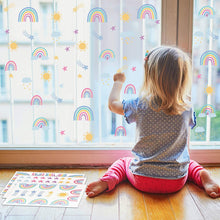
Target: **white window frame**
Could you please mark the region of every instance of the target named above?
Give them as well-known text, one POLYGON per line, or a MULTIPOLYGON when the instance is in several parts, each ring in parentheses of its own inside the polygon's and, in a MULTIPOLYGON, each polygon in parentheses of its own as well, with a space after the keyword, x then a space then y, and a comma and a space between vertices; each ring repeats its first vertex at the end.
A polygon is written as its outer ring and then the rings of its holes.
MULTIPOLYGON (((78 147, 67 146, 53 147, 37 146, 28 148, 24 146, 13 146, 9 151, 9 146, 1 147, 0 156, 0 167, 6 167, 11 166, 15 167, 28 166, 57 166, 61 165, 76 166, 86 166, 91 165, 96 166, 109 165, 117 159, 126 156, 131 156, 131 150, 134 144, 135 143, 127 144, 123 144, 109 144, 101 145, 97 144, 83 145, 78 144, 78 147)), ((193 0, 162 0, 162 17, 161 22, 162 26, 161 37, 162 44, 172 45, 180 47, 190 55, 192 54, 192 42, 193 8, 193 0)), ((191 159, 193 159, 200 163, 207 164, 215 164, 220 163, 220 147, 218 142, 189 142, 190 147, 189 150, 191 159), (209 149, 205 148, 209 144, 209 149)))

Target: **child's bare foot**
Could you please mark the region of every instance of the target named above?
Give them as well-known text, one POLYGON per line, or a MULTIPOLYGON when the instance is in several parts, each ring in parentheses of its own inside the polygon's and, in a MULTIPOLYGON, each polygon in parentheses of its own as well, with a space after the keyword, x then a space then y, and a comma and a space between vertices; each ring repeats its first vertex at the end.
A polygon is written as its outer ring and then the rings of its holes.
POLYGON ((99 180, 94 182, 93 182, 88 185, 86 189, 86 191, 85 191, 89 198, 90 197, 94 197, 105 191, 107 188, 108 190, 108 187, 107 182, 106 182, 99 180))
POLYGON ((206 192, 210 197, 215 198, 220 197, 220 186, 212 179, 207 170, 203 169, 205 170, 201 170, 200 173, 201 180, 206 192))

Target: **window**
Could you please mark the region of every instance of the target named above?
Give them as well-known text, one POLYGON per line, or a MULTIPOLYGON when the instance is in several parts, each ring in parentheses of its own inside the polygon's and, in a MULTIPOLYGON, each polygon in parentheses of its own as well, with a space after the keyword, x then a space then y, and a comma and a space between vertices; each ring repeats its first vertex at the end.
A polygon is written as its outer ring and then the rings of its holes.
POLYGON ((0 3, 0 29, 2 33, 3 31, 3 5, 1 1, 0 3))
MULTIPOLYGON (((19 150, 24 150, 22 157, 13 157, 17 152, 6 151, 5 156, 1 158, 0 163, 15 163, 13 159, 23 164, 66 163, 81 163, 81 153, 86 158, 84 163, 111 163, 116 158, 127 155, 135 139, 135 125, 127 125, 123 117, 111 113, 108 109, 107 98, 111 88, 113 74, 118 71, 124 71, 127 78, 122 93, 122 99, 129 99, 138 95, 143 76, 143 59, 146 51, 160 44, 177 45, 190 54, 193 46, 194 84, 192 90, 197 117, 203 105, 210 104, 215 108, 217 118, 198 117, 198 127, 204 127, 203 137, 195 129, 192 133, 191 151, 194 158, 198 161, 207 162, 203 157, 208 152, 200 151, 204 146, 211 145, 215 150, 218 143, 219 135, 215 127, 219 122, 218 118, 219 100, 218 92, 219 88, 219 74, 217 69, 199 65, 201 52, 209 49, 194 45, 196 29, 203 27, 202 31, 204 36, 205 46, 209 45, 211 33, 206 30, 212 23, 209 18, 204 18, 205 24, 201 24, 202 20, 197 15, 200 7, 203 3, 212 4, 217 1, 199 1, 183 0, 145 0, 141 1, 123 0, 102 1, 98 0, 65 1, 59 0, 21 0, 15 5, 10 5, 7 0, 3 5, 9 9, 0 13, 6 29, 8 31, 6 41, 0 43, 0 65, 4 67, 0 76, 5 76, 5 83, 7 96, 4 102, 0 101, 0 117, 8 122, 6 145, 0 149, 17 149, 20 156, 19 150), (209 72, 211 73, 213 93, 209 95, 205 94, 209 72), (196 77, 200 74, 208 77, 200 79, 196 77), (32 11, 32 16, 28 13, 28 9, 32 11), (3 70, 10 64, 10 69, 3 70), (199 160, 195 157, 202 154, 199 160)), ((218 19, 218 10, 213 20, 213 33, 219 36, 218 19)), ((209 151, 213 162, 219 161, 219 151, 209 151)), ((213 47, 219 48, 219 40, 212 39, 213 47)), ((218 4, 211 7, 218 8, 218 4)))
POLYGON ((212 0, 208 2, 195 0, 194 2, 193 37, 193 69, 194 73, 193 90, 192 89, 194 107, 197 115, 197 126, 192 134, 192 140, 197 142, 196 144, 200 146, 205 144, 208 147, 212 145, 220 146, 220 115, 219 94, 220 80, 219 73, 220 58, 219 35, 218 31, 220 26, 220 12, 216 9, 220 6, 220 2, 212 0))
POLYGON ((3 144, 8 142, 8 132, 7 121, 5 120, 0 120, 0 143, 4 143, 3 144))
POLYGON ((47 66, 49 65, 42 65, 41 68, 42 75, 43 81, 43 90, 45 95, 49 95, 49 94, 53 96, 53 95, 55 91, 55 87, 54 72, 54 67, 53 65, 47 66))
POLYGON ((41 31, 39 32, 40 36, 40 40, 43 41, 49 41, 51 38, 53 27, 54 24, 52 19, 53 11, 53 6, 54 8, 53 2, 40 2, 40 10, 41 20, 39 20, 41 27, 41 31))
POLYGON ((6 82, 5 75, 4 66, 2 65, 0 65, 0 98, 3 98, 6 93, 6 82))
POLYGON ((161 27, 160 20, 161 2, 157 0, 156 4, 143 4, 141 1, 137 3, 130 1, 114 1, 110 4, 106 2, 94 1, 89 1, 79 3, 70 1, 31 1, 30 4, 21 0, 18 5, 14 5, 17 13, 17 20, 10 9, 6 12, 10 18, 7 25, 11 28, 9 33, 10 41, 0 47, 6 49, 9 43, 10 50, 4 53, 9 57, 6 61, 6 72, 10 77, 10 99, 8 103, 11 113, 13 126, 10 127, 11 138, 8 145, 28 145, 32 146, 43 145, 49 142, 56 146, 66 144, 73 146, 95 144, 100 145, 129 142, 133 142, 135 138, 134 126, 128 126, 123 117, 112 114, 108 109, 108 103, 106 98, 110 92, 113 74, 118 71, 124 71, 128 79, 123 89, 123 98, 127 99, 138 95, 138 87, 140 87, 143 76, 143 64, 146 51, 160 44, 160 37, 161 27), (26 125, 21 132, 19 125, 21 121, 26 125), (53 122, 48 120, 48 118, 54 118, 53 122), (47 129, 48 123, 52 128, 47 129), (17 25, 17 29, 12 27, 17 25))
POLYGON ((44 129, 43 132, 42 136, 44 137, 43 140, 43 142, 48 143, 55 143, 56 141, 56 135, 55 131, 56 133, 55 126, 55 120, 49 120, 48 122, 49 124, 48 129, 44 129))

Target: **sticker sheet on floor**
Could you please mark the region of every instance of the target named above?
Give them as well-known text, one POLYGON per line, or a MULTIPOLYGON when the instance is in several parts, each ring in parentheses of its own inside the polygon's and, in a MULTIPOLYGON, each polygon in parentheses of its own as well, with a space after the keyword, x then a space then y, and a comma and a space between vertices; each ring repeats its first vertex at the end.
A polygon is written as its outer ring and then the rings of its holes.
POLYGON ((36 206, 64 207, 78 207, 80 201, 84 192, 86 179, 84 174, 60 173, 29 172, 22 172, 20 171, 15 173, 15 174, 8 183, 1 193, 4 200, 3 205, 7 205, 36 206))

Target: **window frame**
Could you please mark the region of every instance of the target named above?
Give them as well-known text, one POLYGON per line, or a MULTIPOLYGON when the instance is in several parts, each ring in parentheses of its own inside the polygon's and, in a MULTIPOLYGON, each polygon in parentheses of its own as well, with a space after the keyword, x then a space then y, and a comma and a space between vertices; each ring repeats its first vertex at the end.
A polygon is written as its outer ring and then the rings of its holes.
MULTIPOLYGON (((0 147, 0 167, 42 166, 60 166, 64 165, 73 166, 87 166, 91 165, 96 166, 106 166, 112 163, 118 158, 126 156, 131 156, 131 150, 133 146, 133 143, 129 144, 123 144, 107 144, 101 145, 97 144, 83 145, 78 145, 78 147, 73 147, 70 145, 53 147, 48 145, 48 147, 42 146, 37 146, 28 148, 24 146, 14 146, 9 149, 8 146, 0 147)), ((192 41, 193 19, 193 0, 162 0, 161 31, 161 45, 171 45, 180 47, 191 56, 192 54, 192 41)), ((202 144, 200 149, 193 147, 189 147, 190 157, 200 163, 207 164, 215 164, 220 163, 220 149, 213 149, 217 146, 213 143, 214 147, 210 146, 210 149, 202 149, 202 144)), ((189 142, 191 146, 196 146, 193 142, 189 142)))

